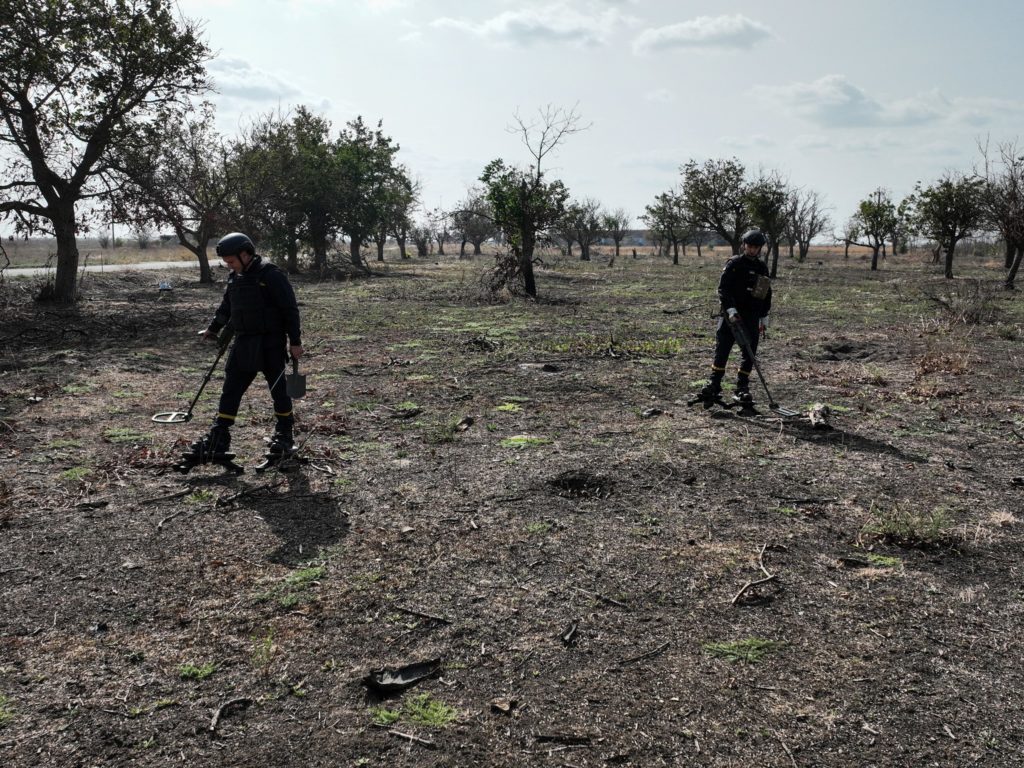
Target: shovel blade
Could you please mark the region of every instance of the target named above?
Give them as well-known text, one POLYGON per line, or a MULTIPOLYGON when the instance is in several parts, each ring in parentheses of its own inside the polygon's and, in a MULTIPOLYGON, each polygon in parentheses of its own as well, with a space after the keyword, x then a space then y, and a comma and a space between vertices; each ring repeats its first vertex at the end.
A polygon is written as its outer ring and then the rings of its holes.
POLYGON ((305 396, 306 390, 306 375, 298 373, 298 362, 293 357, 292 362, 292 373, 286 376, 286 390, 289 397, 295 399, 299 399, 305 396))

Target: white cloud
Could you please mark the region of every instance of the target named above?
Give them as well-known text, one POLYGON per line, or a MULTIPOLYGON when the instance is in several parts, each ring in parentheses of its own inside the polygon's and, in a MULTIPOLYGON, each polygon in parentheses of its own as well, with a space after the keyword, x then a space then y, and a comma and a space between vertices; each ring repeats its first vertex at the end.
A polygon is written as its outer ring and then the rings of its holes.
POLYGON ((224 96, 245 101, 263 102, 292 100, 301 95, 301 91, 293 85, 272 74, 254 67, 246 60, 221 56, 212 60, 207 67, 217 92, 224 96))
POLYGON ((528 46, 539 43, 557 43, 568 42, 583 46, 592 46, 605 44, 615 30, 633 22, 614 7, 591 13, 586 13, 564 4, 557 4, 552 6, 531 7, 505 12, 484 21, 476 22, 461 18, 444 17, 434 20, 429 26, 440 29, 450 29, 477 37, 522 46, 528 46))
POLYGON ((912 126, 948 119, 954 111, 953 104, 938 91, 931 91, 908 98, 882 103, 841 75, 832 74, 809 83, 796 83, 784 86, 764 87, 757 91, 758 96, 768 104, 791 110, 800 117, 828 128, 857 127, 889 127, 912 126))
POLYGON ((661 27, 646 29, 637 36, 633 43, 633 52, 640 54, 679 48, 717 48, 744 49, 775 36, 768 26, 740 14, 713 17, 701 16, 689 21, 661 27))

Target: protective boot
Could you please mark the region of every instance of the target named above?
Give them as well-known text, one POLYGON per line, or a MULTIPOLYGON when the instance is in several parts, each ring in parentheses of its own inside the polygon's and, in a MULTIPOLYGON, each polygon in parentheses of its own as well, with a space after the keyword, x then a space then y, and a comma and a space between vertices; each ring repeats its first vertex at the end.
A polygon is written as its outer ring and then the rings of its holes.
POLYGON ((268 450, 268 454, 278 456, 286 455, 295 452, 293 432, 293 423, 290 421, 278 420, 275 430, 270 440, 270 444, 268 450))
POLYGON ((212 463, 222 467, 226 470, 241 475, 245 470, 240 466, 234 463, 234 454, 228 452, 230 447, 230 434, 227 426, 215 424, 208 434, 193 442, 182 455, 178 463, 173 466, 176 471, 186 474, 197 465, 208 464, 212 463))
POLYGON ((196 463, 208 463, 217 455, 227 453, 230 448, 231 439, 228 427, 216 423, 208 434, 193 442, 185 456, 196 463))
POLYGON ((712 400, 717 400, 721 394, 721 385, 714 382, 711 382, 703 387, 698 393, 698 398, 705 401, 712 400))
POLYGON ((737 389, 733 396, 733 402, 744 410, 753 410, 754 406, 753 397, 748 389, 737 389))

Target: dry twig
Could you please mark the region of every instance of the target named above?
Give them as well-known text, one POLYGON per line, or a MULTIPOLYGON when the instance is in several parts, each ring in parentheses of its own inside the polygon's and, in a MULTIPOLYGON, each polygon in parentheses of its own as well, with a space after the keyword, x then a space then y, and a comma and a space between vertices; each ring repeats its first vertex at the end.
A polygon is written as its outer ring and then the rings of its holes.
POLYGON ((731 604, 736 604, 739 599, 749 590, 757 586, 773 581, 777 578, 777 574, 771 574, 766 568, 763 561, 763 557, 768 545, 766 542, 760 550, 758 557, 758 563, 761 570, 765 575, 765 578, 751 581, 744 585, 731 601, 731 604))
POLYGON ((208 729, 211 733, 215 732, 221 717, 225 714, 227 710, 235 706, 242 706, 247 707, 253 703, 252 698, 243 697, 230 700, 221 705, 214 713, 208 729))

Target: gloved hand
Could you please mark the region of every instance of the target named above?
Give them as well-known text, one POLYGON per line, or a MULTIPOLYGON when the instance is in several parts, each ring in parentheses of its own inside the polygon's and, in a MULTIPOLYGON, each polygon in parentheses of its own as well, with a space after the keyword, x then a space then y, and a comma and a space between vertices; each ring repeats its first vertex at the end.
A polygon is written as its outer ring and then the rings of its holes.
POLYGON ((767 329, 769 325, 769 319, 766 315, 766 317, 761 317, 759 321, 759 333, 761 338, 765 338, 767 335, 767 329))
POLYGON ((732 323, 738 322, 740 318, 738 311, 734 307, 730 307, 726 309, 727 320, 732 323))
POLYGON ((218 337, 218 334, 209 328, 200 331, 198 334, 203 340, 210 341, 216 341, 218 337))

